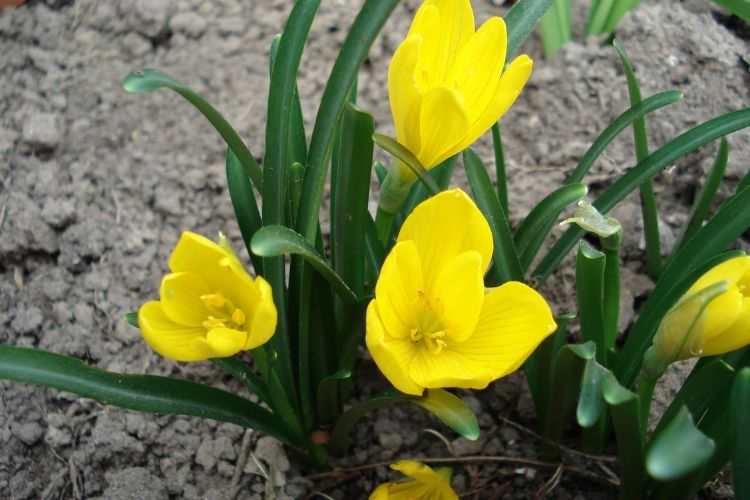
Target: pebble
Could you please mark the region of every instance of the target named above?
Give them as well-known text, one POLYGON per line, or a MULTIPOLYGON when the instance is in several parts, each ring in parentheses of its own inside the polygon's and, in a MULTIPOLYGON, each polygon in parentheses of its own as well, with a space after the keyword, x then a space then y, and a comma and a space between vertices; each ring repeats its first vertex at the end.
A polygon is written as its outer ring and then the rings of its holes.
POLYGON ((383 433, 378 435, 378 441, 381 446, 389 450, 394 451, 398 450, 403 444, 403 440, 400 434, 394 433, 383 433))
POLYGON ((174 16, 170 22, 171 28, 176 32, 180 32, 192 38, 200 38, 205 33, 207 26, 207 21, 201 16, 193 12, 183 12, 174 16))
POLYGON ((32 446, 41 439, 45 432, 42 426, 37 422, 27 422, 13 426, 13 432, 22 442, 28 446, 32 446))
POLYGON ((137 21, 136 30, 145 36, 152 38, 159 36, 168 26, 168 20, 173 8, 173 4, 172 0, 137 0, 132 7, 137 21))
POLYGON ((40 151, 46 151, 53 150, 58 147, 62 139, 61 120, 60 115, 55 113, 37 112, 31 115, 26 121, 23 126, 22 133, 22 141, 31 148, 40 151))

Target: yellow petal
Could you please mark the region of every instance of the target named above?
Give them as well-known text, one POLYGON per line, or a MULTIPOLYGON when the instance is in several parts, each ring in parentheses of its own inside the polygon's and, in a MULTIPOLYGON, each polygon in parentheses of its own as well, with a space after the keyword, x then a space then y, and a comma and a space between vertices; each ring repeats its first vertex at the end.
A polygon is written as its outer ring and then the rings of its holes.
POLYGON ((398 142, 405 146, 416 155, 420 148, 419 122, 421 97, 415 83, 415 72, 422 39, 418 34, 407 38, 397 49, 389 66, 388 79, 389 99, 398 142))
POLYGON ((458 54, 457 60, 451 69, 448 79, 464 97, 464 102, 470 123, 476 121, 494 96, 505 63, 507 44, 507 32, 504 20, 499 17, 493 17, 486 21, 471 37, 458 54))
POLYGON ((213 328, 207 334, 206 341, 212 352, 211 358, 221 358, 231 356, 241 351, 244 347, 247 341, 248 336, 247 332, 237 330, 229 328, 213 328))
POLYGON ((730 284, 737 284, 750 270, 750 256, 740 256, 723 262, 702 275, 690 288, 687 293, 692 293, 718 282, 722 281, 726 281, 730 284))
POLYGON ((419 462, 410 460, 402 460, 391 465, 391 468, 413 479, 413 481, 406 481, 399 483, 391 483, 391 496, 382 498, 410 500, 417 498, 423 498, 433 500, 457 500, 458 498, 446 477, 440 474, 428 466, 419 462), (404 496, 397 496, 393 494, 401 493, 404 496), (407 496, 408 493, 412 494, 407 496))
POLYGON ((185 231, 181 235, 169 259, 168 265, 172 272, 194 272, 203 267, 208 267, 212 268, 218 265, 222 258, 227 257, 227 253, 217 244, 209 239, 196 233, 185 231))
POLYGON ((416 323, 417 306, 420 292, 423 288, 421 265, 415 244, 411 241, 404 241, 396 244, 387 257, 382 267, 376 286, 377 312, 385 330, 390 337, 406 338, 416 323))
POLYGON ((729 284, 727 291, 714 299, 708 304, 703 314, 703 326, 701 330, 699 343, 704 343, 717 336, 722 335, 724 331, 736 322, 742 310, 743 302, 743 296, 736 285, 729 284))
POLYGON ((437 81, 444 81, 447 76, 449 70, 453 65, 461 48, 466 44, 474 32, 475 26, 474 16, 470 0, 428 0, 426 4, 436 6, 439 12, 439 27, 433 30, 439 34, 439 45, 432 70, 437 81))
POLYGON ((369 498, 369 500, 390 500, 389 491, 389 487, 391 483, 386 483, 377 487, 372 493, 369 498))
POLYGON ((380 370, 396 389, 407 394, 422 395, 423 389, 409 378, 408 367, 416 351, 415 344, 409 339, 399 339, 391 337, 384 331, 383 326, 377 312, 376 300, 374 299, 369 304, 366 317, 366 345, 376 364, 380 370))
POLYGON ((527 55, 522 55, 514 59, 500 79, 488 104, 471 124, 457 145, 449 151, 447 157, 451 156, 467 148, 472 144, 504 115, 517 99, 530 76, 533 66, 532 60, 527 55))
POLYGON ((491 261, 493 248, 492 235, 487 221, 472 200, 460 188, 439 193, 418 205, 405 221, 398 236, 398 242, 413 240, 420 258, 425 288, 430 294, 434 282, 445 265, 459 255, 468 251, 477 251, 482 259, 482 269, 486 270, 491 261))
POLYGON ((469 127, 469 120, 464 105, 462 96, 455 89, 444 87, 436 87, 427 92, 422 99, 420 111, 420 149, 417 156, 425 169, 429 169, 439 164, 450 156, 451 147, 461 140, 469 127))
POLYGON ((443 269, 436 281, 433 300, 439 308, 438 314, 441 318, 450 340, 457 341, 464 341, 475 331, 484 300, 485 292, 483 277, 482 257, 475 251, 468 251, 451 260, 443 269))
POLYGON ((453 344, 450 348, 471 362, 491 369, 491 376, 493 380, 515 371, 547 336, 554 332, 556 325, 550 307, 541 295, 530 287, 518 282, 508 282, 497 288, 493 289, 487 294, 476 330, 465 342, 453 344))
POLYGON ((182 325, 194 327, 200 327, 210 314, 200 297, 212 292, 203 279, 193 272, 177 272, 165 276, 162 280, 160 291, 161 306, 165 314, 170 320, 182 325))
POLYGON ((255 279, 255 283, 259 291, 259 298, 252 313, 252 317, 244 350, 250 350, 266 343, 272 337, 275 332, 277 324, 277 310, 274 303, 271 286, 266 280, 259 276, 255 279))
POLYGON ((735 322, 718 335, 706 341, 702 347, 702 356, 708 356, 719 355, 736 350, 750 344, 750 298, 744 297, 742 307, 735 322))
POLYGON ((491 369, 484 364, 476 362, 452 348, 451 344, 439 353, 434 353, 425 348, 416 349, 409 366, 409 377, 419 386, 430 389, 447 388, 485 389, 492 379, 491 369))
POLYGON ((145 340, 154 351, 167 358, 180 361, 198 361, 207 359, 212 356, 212 352, 205 340, 205 328, 186 327, 173 322, 167 317, 158 301, 150 301, 141 306, 138 313, 139 327, 145 340))

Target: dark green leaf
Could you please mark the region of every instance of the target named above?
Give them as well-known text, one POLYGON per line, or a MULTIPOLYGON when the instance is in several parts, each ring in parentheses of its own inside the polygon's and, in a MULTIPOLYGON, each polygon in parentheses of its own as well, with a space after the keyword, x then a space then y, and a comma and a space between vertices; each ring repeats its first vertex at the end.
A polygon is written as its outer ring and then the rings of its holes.
POLYGON ((509 205, 506 166, 504 151, 500 126, 496 122, 491 129, 496 172, 498 198, 501 206, 507 215, 509 212, 509 205))
POLYGON ((219 367, 227 373, 244 383, 251 393, 257 395, 260 399, 268 404, 271 404, 271 398, 267 387, 264 381, 259 378, 248 364, 237 356, 225 358, 216 358, 211 360, 215 365, 219 367))
POLYGON ((258 208, 254 192, 248 176, 231 148, 228 148, 226 154, 226 172, 228 189, 241 234, 256 273, 262 276, 263 272, 262 259, 256 257, 250 250, 250 243, 253 235, 262 225, 261 217, 258 208))
POLYGON ((486 170, 481 160, 470 148, 463 153, 464 164, 471 189, 478 206, 486 218, 492 230, 494 245, 493 261, 502 281, 521 280, 523 276, 507 217, 503 211, 486 170))
POLYGON ((605 257, 603 253, 597 250, 583 239, 579 245, 576 263, 576 294, 581 326, 581 333, 584 341, 593 341, 597 348, 597 358, 602 364, 606 364, 606 358, 607 348, 604 337, 604 323, 603 312, 605 257))
POLYGON ((261 191, 262 183, 262 174, 261 169, 245 144, 237 133, 220 113, 214 108, 202 97, 178 81, 155 69, 144 69, 144 70, 132 73, 125 78, 122 85, 125 90, 133 93, 154 91, 163 88, 171 89, 182 96, 204 115, 222 137, 238 158, 246 172, 257 188, 261 191))
POLYGON ((588 428, 593 427, 599 420, 604 410, 604 402, 602 394, 602 386, 604 381, 609 373, 607 369, 603 367, 594 359, 590 359, 586 362, 581 383, 581 389, 576 414, 578 423, 581 427, 588 428))
POLYGON ((69 392, 107 404, 143 412, 194 416, 228 422, 269 434, 289 444, 303 447, 303 439, 281 424, 275 416, 260 406, 230 393, 204 385, 172 378, 146 375, 131 375, 112 373, 88 366, 77 359, 39 350, 7 346, 0 346, 0 378, 26 383, 42 385, 69 392))
POLYGON ((654 478, 661 481, 669 481, 681 478, 703 466, 711 457, 715 449, 715 442, 697 429, 694 423, 693 418, 687 408, 682 407, 673 420, 666 426, 662 432, 655 436, 646 456, 646 467, 649 474, 654 478))
POLYGON ((745 368, 738 373, 733 387, 732 404, 734 423, 735 429, 741 430, 740 439, 736 439, 733 461, 733 475, 735 496, 739 499, 745 499, 750 498, 750 441, 744 433, 750 428, 750 368, 745 368))
POLYGON ((353 303, 358 302, 359 298, 337 273, 333 270, 325 259, 299 234, 284 226, 274 225, 276 226, 265 226, 256 233, 251 242, 252 252, 262 257, 281 256, 287 254, 300 255, 319 272, 346 301, 353 303))
POLYGON ((137 328, 139 327, 138 320, 138 313, 136 312, 130 312, 125 315, 125 318, 129 325, 137 328))
POLYGON ((522 44, 532 32, 534 28, 553 2, 553 0, 518 0, 505 15, 505 20, 508 30, 507 60, 511 60, 519 49, 522 44))
POLYGON ((351 379, 351 371, 347 369, 342 369, 322 379, 317 388, 317 409, 319 418, 321 422, 326 423, 330 422, 335 416, 337 410, 336 405, 331 403, 338 399, 339 384, 342 381, 351 379))

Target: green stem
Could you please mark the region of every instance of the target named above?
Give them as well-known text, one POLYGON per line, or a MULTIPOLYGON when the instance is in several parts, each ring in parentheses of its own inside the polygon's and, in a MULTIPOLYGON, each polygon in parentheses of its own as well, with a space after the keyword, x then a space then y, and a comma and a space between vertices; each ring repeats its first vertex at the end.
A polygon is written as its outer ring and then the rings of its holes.
POLYGON ((650 376, 644 372, 642 372, 638 383, 638 393, 640 404, 640 410, 641 428, 645 434, 648 427, 648 422, 653 394, 658 378, 650 376))
POLYGON ((601 239, 602 246, 605 256, 603 303, 603 322, 604 334, 603 338, 608 358, 614 350, 618 333, 619 313, 620 285, 620 251, 622 239, 622 229, 610 237, 601 239))
POLYGON ((384 210, 380 207, 378 207, 375 222, 378 238, 384 247, 387 247, 390 236, 395 214, 389 213, 384 210))
MULTIPOLYGON (((640 190, 640 197, 644 227, 645 240, 646 246, 646 265, 648 274, 654 279, 658 279, 662 269, 660 238, 660 234, 658 222, 658 213, 652 180, 648 180, 641 185, 640 190)), ((639 162, 643 160, 640 157, 639 162)))

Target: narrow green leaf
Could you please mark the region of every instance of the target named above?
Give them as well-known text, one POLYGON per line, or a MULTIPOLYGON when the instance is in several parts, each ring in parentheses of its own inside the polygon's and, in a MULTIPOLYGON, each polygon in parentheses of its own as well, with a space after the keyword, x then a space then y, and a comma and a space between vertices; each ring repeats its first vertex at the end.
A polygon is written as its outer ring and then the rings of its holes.
POLYGON ((593 0, 589 13, 585 32, 587 36, 600 34, 605 32, 605 27, 609 13, 617 0, 593 0))
POLYGON ((508 30, 507 60, 510 61, 519 49, 522 44, 533 31, 536 25, 548 9, 552 4, 554 0, 518 0, 511 8, 504 17, 508 30))
POLYGON ((317 405, 318 417, 322 423, 327 424, 335 418, 337 411, 336 405, 330 404, 338 399, 339 384, 342 381, 351 379, 351 371, 347 369, 342 369, 322 379, 317 388, 317 405))
POLYGON ((287 254, 300 255, 324 277, 344 300, 355 304, 359 299, 355 293, 331 267, 325 259, 302 236, 291 229, 284 226, 275 225, 273 226, 265 226, 258 231, 252 239, 251 246, 253 253, 264 257, 281 256, 287 254))
POLYGON ((616 0, 613 4, 609 12, 603 28, 603 32, 608 33, 613 32, 624 15, 639 4, 641 0, 616 0))
POLYGON ((249 178, 232 149, 228 148, 226 154, 226 173, 228 189, 236 218, 241 234, 256 273, 262 276, 263 272, 263 262, 250 251, 250 242, 254 234, 262 225, 261 216, 257 206, 256 198, 249 178))
POLYGON ((321 101, 310 143, 305 181, 298 225, 299 232, 312 244, 315 240, 318 223, 318 215, 324 189, 327 171, 327 165, 336 129, 359 69, 367 56, 371 45, 399 0, 366 0, 349 31, 327 82, 321 101))
POLYGON ((717 4, 722 6, 729 10, 731 13, 739 17, 745 21, 745 22, 750 24, 750 2, 747 0, 712 0, 717 4))
MULTIPOLYGON (((750 107, 717 117, 687 131, 654 152, 616 181, 594 202, 594 206, 603 213, 607 212, 642 183, 683 156, 694 151, 702 146, 719 138, 746 127, 750 126, 750 107)), ((560 239, 547 254, 533 274, 543 282, 572 248, 583 233, 578 228, 570 228, 560 239)))
POLYGON ((654 436, 653 441, 647 452, 646 459, 646 467, 649 474, 654 478, 661 481, 669 481, 681 478, 704 465, 711 457, 715 449, 715 443, 697 428, 689 411, 683 406, 674 418, 662 432, 654 436))
POLYGON ((495 123, 491 129, 496 172, 498 197, 501 206, 506 214, 509 214, 509 204, 507 180, 506 165, 503 145, 500 126, 499 123, 495 123))
POLYGON ((368 215, 368 203, 373 155, 373 143, 374 121, 371 115, 360 110, 352 105, 348 105, 342 119, 342 133, 338 156, 340 164, 332 180, 332 198, 336 210, 332 213, 331 228, 331 254, 334 269, 359 297, 364 293, 365 237, 365 226, 368 215))
POLYGON ((563 45, 571 39, 570 0, 554 0, 553 4, 542 17, 540 25, 540 30, 545 58, 552 58, 563 45))
MULTIPOLYGON (((745 431, 750 428, 750 368, 745 368, 738 373, 733 388, 732 401, 734 428, 745 431)), ((734 490, 736 498, 741 499, 750 498, 750 441, 743 435, 736 441, 733 459, 733 470, 734 490)))
POLYGON ((693 236, 702 225, 707 216, 711 204, 717 192, 725 172, 727 166, 729 154, 729 145, 725 138, 722 137, 718 154, 716 159, 709 173, 699 194, 696 198, 692 209, 690 218, 688 223, 677 247, 678 248, 693 236))
POLYGON ((6 346, 0 346, 0 378, 50 387, 96 400, 102 403, 142 412, 194 416, 232 423, 264 432, 294 446, 304 446, 303 439, 282 425, 274 415, 260 406, 230 393, 204 385, 178 379, 147 375, 128 375, 109 372, 88 366, 74 358, 34 349, 6 346))
POLYGON ((506 214, 504 213, 497 197, 486 169, 480 158, 470 149, 466 149, 463 154, 464 164, 471 189, 478 206, 486 218, 492 230, 494 245, 493 262, 495 268, 499 274, 502 282, 514 280, 522 280, 523 275, 506 214))
POLYGON ((262 187, 262 181, 263 175, 257 162, 239 135, 219 112, 208 103, 203 97, 196 93, 180 82, 155 69, 146 69, 129 74, 122 83, 124 90, 132 93, 149 92, 164 88, 173 90, 184 98, 206 117, 236 155, 248 175, 252 180, 259 192, 262 187))
POLYGON ((478 422, 474 413, 462 399, 447 391, 442 389, 428 389, 423 397, 412 400, 416 404, 430 412, 446 425, 465 438, 470 440, 474 440, 478 439, 480 432, 478 422))
POLYGON ((593 341, 597 348, 597 358, 601 364, 606 364, 606 358, 607 348, 604 337, 604 323, 603 312, 605 255, 591 246, 588 242, 582 240, 579 245, 576 263, 576 294, 581 327, 582 338, 586 341, 593 341))
POLYGON ((440 191, 437 184, 412 152, 392 138, 381 134, 375 133, 372 137, 376 144, 410 169, 415 175, 432 194, 436 194, 440 191))
POLYGON ((522 269, 527 270, 549 232, 548 228, 552 226, 559 217, 560 213, 568 206, 584 198, 588 192, 588 187, 580 183, 573 183, 561 187, 551 193, 535 206, 517 228, 514 240, 519 253, 522 269))
POLYGON ((261 400, 268 404, 271 404, 271 398, 267 387, 264 381, 259 378, 248 364, 237 356, 225 358, 216 358, 211 360, 214 364, 232 376, 243 382, 252 394, 256 394, 261 400))
POLYGON ((375 223, 368 212, 365 228, 365 233, 366 253, 368 268, 366 284, 365 289, 369 289, 373 288, 383 262, 385 257, 385 251, 378 237, 377 230, 375 223))
POLYGON ((376 160, 374 168, 378 182, 381 185, 381 187, 388 173, 387 168, 383 164, 376 160))
MULTIPOLYGON (((649 275, 654 279, 658 278, 661 271, 661 241, 659 235, 659 217, 656 205, 653 182, 649 179, 641 185, 640 191, 641 207, 641 212, 643 219, 643 233, 646 243, 646 267, 649 275)), ((642 101, 641 94, 641 88, 632 65, 625 50, 616 38, 612 38, 612 45, 620 57, 627 81, 631 107, 637 105, 642 101)), ((639 164, 648 156, 648 134, 646 130, 646 117, 642 116, 633 122, 633 141, 635 145, 635 157, 639 164)), ((613 16, 620 7, 613 5, 609 16, 613 16)), ((627 1, 617 2, 619 5, 628 3, 627 1)))
POLYGON ((298 162, 293 162, 289 168, 287 207, 288 206, 287 217, 290 227, 294 227, 298 216, 299 204, 301 199, 304 180, 305 169, 304 165, 298 162))
POLYGON ((735 372, 732 367, 720 359, 714 359, 709 363, 694 369, 662 416, 654 432, 658 434, 675 418, 681 408, 685 407, 700 421, 709 407, 714 403, 725 396, 735 376, 735 372))

